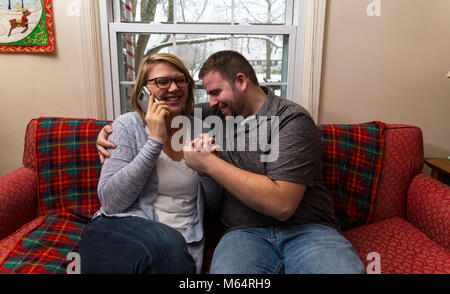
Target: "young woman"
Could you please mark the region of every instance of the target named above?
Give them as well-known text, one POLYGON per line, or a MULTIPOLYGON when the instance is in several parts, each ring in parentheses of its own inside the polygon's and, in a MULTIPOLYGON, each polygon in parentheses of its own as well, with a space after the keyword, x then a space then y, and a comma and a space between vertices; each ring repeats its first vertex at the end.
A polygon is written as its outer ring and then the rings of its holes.
MULTIPOLYGON (((182 151, 171 145, 173 135, 184 129, 179 127, 171 128, 171 123, 174 118, 181 115, 187 117, 193 125, 194 118, 190 116, 194 103, 194 82, 188 71, 180 59, 170 54, 157 54, 146 58, 141 62, 131 102, 134 112, 127 113, 117 118, 113 124, 114 131, 109 138, 115 144, 115 148, 109 150, 111 156, 104 161, 98 186, 98 195, 102 206, 87 227, 80 245, 81 273, 178 273, 182 274, 200 272, 203 253, 203 221, 204 201, 213 200, 215 192, 220 188, 212 178, 199 175, 184 164, 182 151), (147 108, 139 106, 138 100, 142 87, 146 87, 151 93, 147 108)), ((195 138, 198 134, 183 134, 182 139, 195 138)))

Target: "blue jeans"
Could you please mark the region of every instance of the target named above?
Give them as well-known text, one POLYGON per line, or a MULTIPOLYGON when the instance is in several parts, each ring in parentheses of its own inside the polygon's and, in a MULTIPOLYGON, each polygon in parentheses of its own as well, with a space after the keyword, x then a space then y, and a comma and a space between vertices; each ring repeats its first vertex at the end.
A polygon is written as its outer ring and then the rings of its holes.
POLYGON ((100 216, 88 224, 82 238, 78 252, 81 258, 81 274, 99 273, 106 274, 186 274, 195 273, 195 265, 193 257, 189 254, 184 237, 176 230, 164 224, 137 217, 127 217, 121 218, 100 216))
POLYGON ((317 224, 306 224, 283 227, 253 228, 236 229, 226 233, 221 239, 214 252, 210 272, 214 274, 295 274, 305 273, 312 274, 337 273, 360 274, 365 273, 365 268, 349 241, 333 228, 325 225, 317 224))

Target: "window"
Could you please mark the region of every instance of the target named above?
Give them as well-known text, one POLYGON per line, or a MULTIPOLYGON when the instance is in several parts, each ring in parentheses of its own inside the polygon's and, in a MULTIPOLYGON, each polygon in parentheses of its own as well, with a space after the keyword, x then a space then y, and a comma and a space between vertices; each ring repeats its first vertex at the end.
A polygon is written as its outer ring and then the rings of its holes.
POLYGON ((130 110, 129 100, 132 93, 140 61, 147 55, 159 52, 173 53, 182 59, 197 83, 196 102, 207 102, 208 98, 198 77, 198 71, 208 56, 217 51, 228 49, 239 51, 249 60, 255 69, 261 85, 272 88, 275 93, 281 97, 301 103, 302 66, 304 37, 304 22, 306 15, 308 0, 148 0, 100 0, 100 18, 102 30, 103 60, 105 75, 107 118, 112 119, 130 110))

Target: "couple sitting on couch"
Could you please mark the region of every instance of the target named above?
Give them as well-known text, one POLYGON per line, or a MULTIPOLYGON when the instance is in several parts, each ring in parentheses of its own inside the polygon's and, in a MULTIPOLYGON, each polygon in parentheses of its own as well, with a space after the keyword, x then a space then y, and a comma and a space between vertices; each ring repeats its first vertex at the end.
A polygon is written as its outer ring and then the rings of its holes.
MULTIPOLYGON (((183 116, 191 122, 198 119, 190 115, 194 106, 194 81, 180 59, 170 54, 158 54, 145 58, 141 63, 131 103, 135 111, 123 115, 116 119, 111 128, 106 126, 99 135, 98 147, 103 165, 98 186, 98 196, 102 205, 87 227, 79 248, 82 273, 200 273, 202 265, 204 244, 203 220, 204 208, 211 212, 220 211, 220 219, 227 230, 214 251, 210 273, 252 274, 291 273, 365 273, 364 266, 352 246, 341 234, 333 210, 332 203, 321 177, 321 140, 315 123, 302 107, 279 97, 259 86, 254 69, 242 55, 233 51, 221 51, 210 56, 204 64, 199 75, 210 98, 210 107, 204 107, 204 117, 216 116, 229 128, 226 122, 230 117, 241 116, 261 129, 259 117, 269 117, 278 122, 267 132, 270 140, 277 140, 277 159, 269 161, 260 160, 268 150, 262 146, 236 151, 222 148, 238 141, 227 129, 214 138, 206 134, 196 134, 189 128, 181 128, 174 123, 174 118, 183 116), (137 103, 143 86, 151 92, 148 107, 142 107, 137 103), (223 146, 215 145, 219 140, 223 146)), ((245 130, 245 139, 251 141, 251 131, 245 130)))

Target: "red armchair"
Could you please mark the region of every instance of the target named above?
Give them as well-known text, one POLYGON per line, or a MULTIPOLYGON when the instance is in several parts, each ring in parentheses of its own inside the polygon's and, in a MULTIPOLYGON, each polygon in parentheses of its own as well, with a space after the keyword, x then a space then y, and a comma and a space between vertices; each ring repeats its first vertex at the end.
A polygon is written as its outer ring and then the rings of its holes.
MULTIPOLYGON (((359 254, 361 259, 368 267, 368 271, 380 272, 384 274, 399 273, 450 273, 450 188, 421 173, 423 165, 423 146, 421 130, 417 127, 404 125, 386 125, 384 131, 385 141, 381 175, 374 205, 374 210, 370 224, 364 225, 344 231, 344 235, 349 239, 359 254)), ((22 264, 19 247, 28 248, 42 226, 52 222, 52 229, 58 229, 61 222, 72 231, 79 232, 76 236, 65 232, 61 234, 71 240, 71 245, 75 247, 81 235, 84 218, 70 216, 66 211, 50 219, 48 213, 42 214, 42 203, 39 194, 37 165, 36 138, 37 120, 32 120, 27 127, 22 167, 0 179, 0 272, 47 272, 64 273, 68 262, 64 257, 70 249, 63 247, 53 250, 42 251, 53 259, 45 266, 40 267, 32 264, 37 258, 28 258, 28 267, 22 264)), ((95 150, 91 149, 90 156, 95 157, 95 150)), ((91 210, 96 211, 98 202, 91 210)))
POLYGON ((381 177, 375 202, 374 213, 371 224, 345 231, 344 234, 354 246, 363 262, 369 264, 368 256, 369 252, 377 252, 380 257, 381 273, 391 274, 444 273, 450 273, 450 187, 443 184, 421 173, 423 166, 423 145, 421 129, 417 127, 402 125, 387 125, 385 131, 385 149, 381 177))

